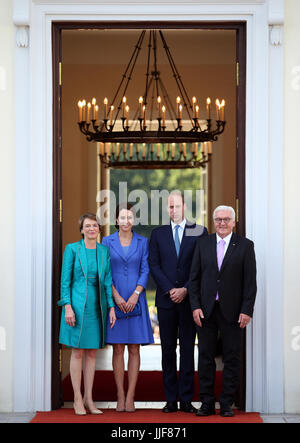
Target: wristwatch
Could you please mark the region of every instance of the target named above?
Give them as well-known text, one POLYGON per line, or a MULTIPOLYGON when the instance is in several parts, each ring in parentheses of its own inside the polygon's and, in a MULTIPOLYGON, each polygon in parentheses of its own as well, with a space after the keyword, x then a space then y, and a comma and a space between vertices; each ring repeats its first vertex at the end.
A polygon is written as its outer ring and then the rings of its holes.
POLYGON ((137 290, 134 291, 135 293, 136 294, 139 296, 141 292, 137 290))

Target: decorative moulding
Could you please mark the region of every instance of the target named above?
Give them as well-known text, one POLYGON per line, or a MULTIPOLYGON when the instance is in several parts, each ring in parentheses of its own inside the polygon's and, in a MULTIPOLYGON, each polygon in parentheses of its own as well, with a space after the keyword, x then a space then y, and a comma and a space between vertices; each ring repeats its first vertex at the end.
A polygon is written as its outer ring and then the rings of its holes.
POLYGON ((27 48, 29 44, 29 27, 27 26, 18 26, 16 30, 16 43, 18 47, 23 48, 27 48))

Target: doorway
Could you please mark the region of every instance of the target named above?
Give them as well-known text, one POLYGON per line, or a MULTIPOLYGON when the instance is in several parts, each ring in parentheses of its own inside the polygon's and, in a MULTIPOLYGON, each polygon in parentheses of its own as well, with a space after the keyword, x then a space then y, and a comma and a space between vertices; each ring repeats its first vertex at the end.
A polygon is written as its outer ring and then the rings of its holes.
MULTIPOLYGON (((97 185, 97 151, 95 146, 87 142, 79 131, 76 124, 76 102, 84 95, 92 97, 96 94, 100 97, 111 94, 109 89, 100 89, 108 87, 111 73, 115 73, 111 83, 112 90, 122 73, 123 62, 121 55, 125 53, 121 46, 135 40, 138 30, 142 28, 159 28, 168 33, 175 47, 182 48, 182 73, 189 90, 194 95, 192 84, 199 89, 195 92, 204 103, 206 96, 224 96, 224 87, 228 88, 229 105, 226 131, 214 146, 213 160, 206 171, 208 177, 206 193, 206 224, 211 231, 210 213, 212 209, 221 203, 233 206, 237 213, 237 232, 243 236, 245 232, 245 69, 245 23, 177 23, 170 25, 149 23, 75 24, 53 23, 54 101, 54 196, 53 201, 55 218, 53 222, 53 259, 56 264, 53 268, 53 352, 52 375, 52 408, 55 409, 61 406, 63 399, 61 387, 61 378, 63 363, 63 352, 58 343, 60 315, 56 303, 59 298, 59 286, 62 255, 65 245, 80 239, 76 223, 78 216, 88 210, 96 213, 97 206, 95 196, 97 185), (119 55, 114 54, 113 48, 119 48, 119 55), (195 56, 199 52, 198 65, 195 61, 195 56)), ((242 410, 245 405, 245 353, 238 403, 242 410)), ((131 45, 126 54, 131 51, 131 45)))

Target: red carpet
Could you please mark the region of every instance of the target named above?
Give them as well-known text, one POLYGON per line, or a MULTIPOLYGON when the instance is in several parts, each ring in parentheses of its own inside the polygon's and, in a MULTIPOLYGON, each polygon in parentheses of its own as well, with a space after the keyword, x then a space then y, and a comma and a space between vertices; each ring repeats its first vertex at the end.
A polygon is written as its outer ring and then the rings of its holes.
MULTIPOLYGON (((162 371, 140 371, 136 388, 135 399, 137 401, 165 401, 162 377, 162 371)), ((116 401, 116 393, 114 377, 112 371, 96 371, 93 392, 93 397, 95 401, 116 401)), ((73 401, 73 393, 70 376, 67 376, 63 381, 64 401, 73 401)), ((215 393, 216 397, 218 398, 221 392, 222 379, 222 372, 218 371, 216 376, 215 393)), ((197 372, 195 372, 195 393, 193 401, 199 401, 198 392, 198 379, 197 372)), ((125 386, 127 382, 127 371, 125 374, 125 386)))
POLYGON ((156 409, 142 409, 138 410, 134 413, 119 413, 114 410, 108 409, 104 409, 103 414, 99 416, 94 415, 78 416, 75 415, 73 409, 65 409, 63 408, 58 410, 49 412, 37 412, 36 416, 32 419, 31 423, 116 423, 173 423, 177 424, 182 423, 262 423, 263 421, 258 413, 246 413, 242 411, 235 410, 235 417, 229 418, 220 417, 217 410, 217 415, 206 417, 197 417, 193 414, 189 414, 181 412, 166 414, 156 409))

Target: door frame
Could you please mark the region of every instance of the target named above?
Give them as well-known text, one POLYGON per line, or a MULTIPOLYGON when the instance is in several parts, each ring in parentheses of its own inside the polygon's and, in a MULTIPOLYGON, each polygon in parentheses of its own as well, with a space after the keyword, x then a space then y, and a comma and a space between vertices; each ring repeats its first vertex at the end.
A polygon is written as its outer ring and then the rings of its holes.
POLYGON ((282 317, 283 307, 283 219, 284 215, 283 196, 283 132, 284 48, 283 44, 284 0, 238 0, 233 3, 222 0, 199 0, 187 4, 179 0, 165 0, 151 4, 146 0, 136 2, 96 0, 88 4, 83 0, 70 0, 62 4, 54 0, 13 0, 13 22, 15 26, 14 58, 15 64, 14 86, 15 90, 15 204, 17 209, 15 227, 15 271, 13 377, 13 405, 15 412, 32 411, 46 411, 51 409, 52 298, 52 267, 58 264, 53 262, 53 119, 52 22, 57 21, 157 21, 243 21, 247 22, 246 145, 245 209, 246 235, 254 241, 256 251, 258 292, 253 320, 247 328, 247 357, 246 410, 267 413, 284 413, 284 333, 282 317), (274 323, 274 318, 282 320, 274 323))
MULTIPOLYGON (((59 339, 60 317, 60 310, 57 305, 60 295, 60 272, 62 261, 62 208, 63 204, 62 187, 62 30, 89 29, 180 29, 231 30, 236 31, 236 63, 239 67, 236 71, 237 78, 236 83, 236 194, 235 198, 236 204, 236 232, 240 235, 245 236, 245 144, 246 104, 245 100, 246 86, 246 22, 205 22, 201 21, 195 22, 167 22, 149 21, 145 22, 124 21, 120 22, 52 22, 53 57, 53 183, 53 263, 57 264, 53 268, 52 287, 53 293, 52 302, 52 380, 51 399, 52 409, 58 409, 63 403, 63 396, 61 384, 61 347, 58 343, 59 339)), ((240 409, 244 410, 246 403, 246 334, 243 333, 243 343, 241 377, 240 386, 235 400, 240 409)))

